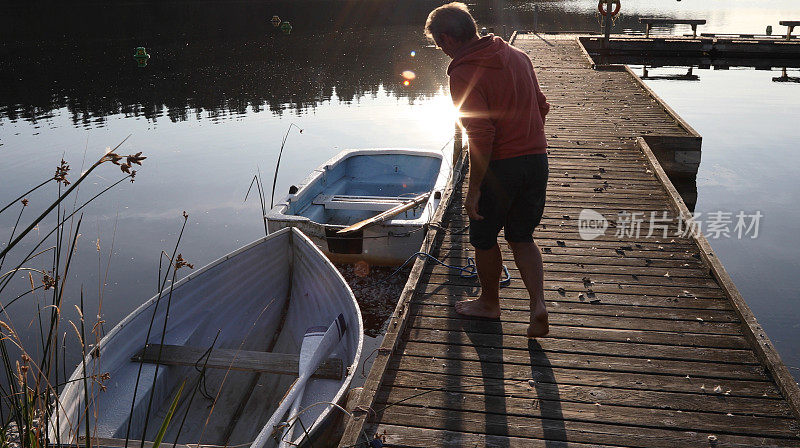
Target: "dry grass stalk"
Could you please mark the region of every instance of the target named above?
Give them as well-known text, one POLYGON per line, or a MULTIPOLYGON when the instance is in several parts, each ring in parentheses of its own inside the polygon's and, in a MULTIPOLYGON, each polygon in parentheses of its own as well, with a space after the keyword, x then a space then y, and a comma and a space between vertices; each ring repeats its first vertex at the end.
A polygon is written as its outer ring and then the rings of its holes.
MULTIPOLYGON (((101 309, 96 314, 96 320, 89 325, 95 344, 88 344, 86 314, 83 305, 83 288, 81 288, 81 306, 76 308, 80 321, 66 320, 76 336, 75 341, 84 355, 84 369, 82 378, 77 379, 84 383, 84 411, 80 421, 69 421, 59 397, 59 389, 67 384, 66 360, 67 332, 63 332, 60 354, 58 345, 59 325, 64 319, 60 310, 65 299, 66 284, 80 232, 80 217, 73 232, 71 223, 66 239, 67 223, 81 210, 100 196, 126 179, 133 181, 137 171, 131 168, 146 159, 141 152, 124 156, 115 153, 127 138, 114 148, 109 150, 73 181, 69 179, 71 168, 69 163, 62 159, 51 177, 31 188, 7 205, 0 208, 0 214, 16 205, 19 209, 11 234, 0 254, 0 368, 6 375, 5 388, 0 384, 0 445, 5 446, 14 443, 23 448, 39 448, 48 443, 45 432, 48 427, 60 427, 60 419, 77 434, 77 429, 82 422, 85 426, 85 433, 89 436, 90 418, 98 418, 97 409, 89 416, 89 390, 104 392, 111 375, 99 372, 97 363, 88 364, 85 356, 102 337, 101 309), (40 340, 36 343, 23 343, 6 308, 26 296, 37 298, 37 291, 52 295, 51 303, 38 309, 40 340), (78 205, 77 189, 98 167, 106 163, 118 165, 125 176, 78 205), (53 182, 58 185, 58 196, 21 230, 17 232, 25 212, 32 205, 27 196, 53 182), (40 224, 54 212, 56 213, 56 226, 31 244, 33 248, 26 254, 15 254, 21 242, 40 229, 40 224), (6 290, 17 272, 27 272, 25 291, 8 301, 6 290), (32 268, 25 265, 44 253, 50 253, 54 256, 49 268, 32 268), (17 266, 3 274, 2 265, 10 255, 19 261, 17 266), (64 207, 64 202, 71 195, 75 197, 71 212, 64 207), (43 250, 39 249, 54 236, 55 244, 43 250), (41 311, 49 315, 44 325, 41 311), (41 358, 41 362, 36 362, 34 358, 41 358)), ((60 434, 49 443, 70 443, 78 440, 61 440, 60 434)))

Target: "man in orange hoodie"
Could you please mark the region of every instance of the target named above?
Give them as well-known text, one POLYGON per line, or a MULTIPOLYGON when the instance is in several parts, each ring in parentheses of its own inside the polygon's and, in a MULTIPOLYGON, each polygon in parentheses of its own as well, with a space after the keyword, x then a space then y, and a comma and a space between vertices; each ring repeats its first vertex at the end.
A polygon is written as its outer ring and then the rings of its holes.
POLYGON ((453 2, 435 9, 429 14, 424 31, 452 60, 448 68, 451 97, 459 112, 460 120, 468 135, 470 171, 468 192, 464 204, 470 223, 470 242, 474 246, 481 293, 477 299, 456 303, 456 311, 465 315, 492 318, 500 317, 499 292, 502 258, 496 238, 503 229, 523 281, 530 295, 530 324, 527 331, 527 337, 545 336, 549 330, 543 290, 543 267, 541 253, 531 235, 541 219, 545 201, 548 168, 544 120, 550 106, 540 88, 531 62, 527 55, 493 35, 479 37, 475 21, 463 3, 453 2))

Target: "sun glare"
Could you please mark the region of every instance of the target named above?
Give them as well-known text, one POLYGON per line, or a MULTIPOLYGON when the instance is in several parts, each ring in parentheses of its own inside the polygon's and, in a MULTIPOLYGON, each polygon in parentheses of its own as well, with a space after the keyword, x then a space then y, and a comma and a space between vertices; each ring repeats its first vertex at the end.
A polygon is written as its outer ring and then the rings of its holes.
POLYGON ((444 130, 451 130, 457 118, 457 111, 448 94, 440 94, 414 108, 414 112, 415 120, 419 129, 434 135, 440 134, 444 130))

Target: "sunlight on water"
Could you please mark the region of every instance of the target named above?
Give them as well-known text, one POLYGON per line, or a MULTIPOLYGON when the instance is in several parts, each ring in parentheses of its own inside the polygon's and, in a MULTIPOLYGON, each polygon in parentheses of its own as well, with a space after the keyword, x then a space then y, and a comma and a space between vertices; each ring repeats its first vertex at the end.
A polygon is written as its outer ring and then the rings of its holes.
MULTIPOLYGON (((800 8, 795 0, 771 0, 764 2, 755 2, 747 0, 718 0, 708 1, 686 0, 682 1, 670 0, 623 0, 621 12, 624 15, 706 19, 708 24, 700 26, 698 32, 721 33, 763 33, 768 25, 772 25, 776 32, 786 29, 777 23, 781 20, 794 20, 800 8)), ((587 2, 582 0, 567 0, 554 6, 570 12, 586 11, 587 2)), ((680 33, 692 31, 689 26, 679 26, 680 33)))

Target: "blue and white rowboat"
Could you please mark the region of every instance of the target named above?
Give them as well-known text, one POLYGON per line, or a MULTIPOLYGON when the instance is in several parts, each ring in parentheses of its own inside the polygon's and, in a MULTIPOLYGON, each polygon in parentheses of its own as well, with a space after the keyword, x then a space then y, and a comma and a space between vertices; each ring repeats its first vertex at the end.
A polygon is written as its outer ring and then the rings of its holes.
POLYGON ((298 187, 291 187, 290 194, 265 215, 270 233, 286 227, 294 227, 303 231, 332 261, 350 263, 362 260, 374 265, 393 266, 401 264, 420 248, 425 235, 424 226, 430 221, 438 206, 450 175, 449 164, 440 151, 419 149, 363 149, 343 151, 312 172, 298 187), (344 234, 337 233, 344 228, 384 212, 426 193, 430 196, 420 205, 355 232, 344 234))

